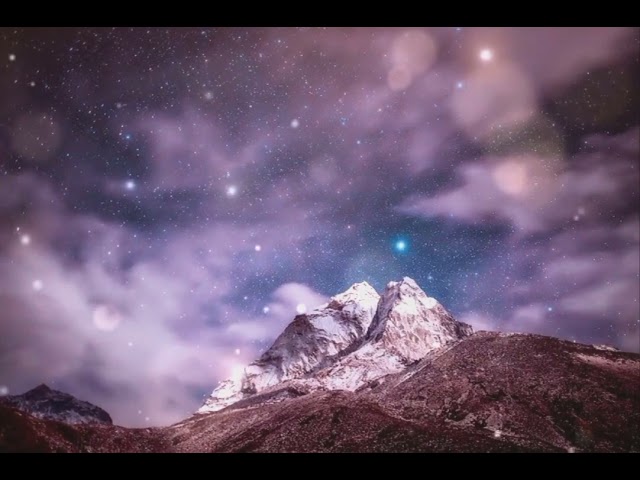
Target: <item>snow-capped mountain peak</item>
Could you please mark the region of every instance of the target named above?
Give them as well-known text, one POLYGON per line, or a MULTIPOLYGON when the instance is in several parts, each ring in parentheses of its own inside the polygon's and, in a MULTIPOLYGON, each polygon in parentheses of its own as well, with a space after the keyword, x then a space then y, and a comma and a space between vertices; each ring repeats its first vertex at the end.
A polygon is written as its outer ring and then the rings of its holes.
POLYGON ((354 390, 368 382, 399 371, 412 362, 422 358, 431 351, 457 341, 473 332, 471 327, 456 321, 435 298, 429 297, 410 277, 404 277, 400 282, 389 282, 381 297, 367 282, 354 284, 344 292, 331 298, 329 302, 305 314, 297 315, 262 356, 245 368, 241 376, 220 383, 198 413, 216 411, 255 394, 280 388, 281 384, 300 387, 303 391, 324 390, 354 390))
POLYGON ((360 304, 361 303, 368 303, 373 302, 377 303, 380 297, 374 288, 367 282, 365 281, 359 283, 355 283, 345 291, 332 297, 329 304, 334 303, 342 305, 352 302, 360 304))
POLYGON ((366 281, 353 285, 344 292, 333 297, 326 303, 305 314, 297 315, 273 344, 261 357, 246 367, 241 376, 222 382, 198 412, 216 411, 246 397, 287 380, 298 378, 320 367, 331 358, 339 354, 367 333, 378 304, 379 295, 366 281))
POLYGON ((414 361, 422 358, 430 351, 472 333, 471 327, 461 324, 454 319, 435 298, 428 296, 417 284, 414 280, 405 276, 400 282, 389 282, 381 298, 367 338, 373 342, 380 342, 389 351, 399 355, 406 361, 414 361))

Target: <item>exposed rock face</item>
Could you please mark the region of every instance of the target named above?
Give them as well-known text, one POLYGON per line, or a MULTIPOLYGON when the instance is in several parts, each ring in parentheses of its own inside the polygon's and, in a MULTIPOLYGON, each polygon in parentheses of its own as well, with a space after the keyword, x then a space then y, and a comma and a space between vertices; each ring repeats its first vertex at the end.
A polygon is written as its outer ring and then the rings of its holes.
POLYGON ((368 338, 371 343, 378 343, 389 352, 406 361, 415 361, 424 357, 427 353, 471 334, 473 329, 469 326, 456 321, 435 298, 428 297, 412 279, 405 277, 402 281, 389 283, 379 303, 376 314, 369 333, 368 338))
POLYGON ((51 389, 46 385, 42 384, 37 387, 21 395, 1 397, 0 401, 39 418, 59 421, 71 424, 90 423, 112 424, 112 419, 106 411, 86 401, 79 400, 71 395, 51 389))
POLYGON ((247 366, 240 377, 222 382, 213 392, 211 396, 198 412, 202 413, 219 410, 235 402, 287 380, 301 377, 322 365, 329 357, 336 356, 366 334, 373 318, 379 299, 377 292, 365 281, 354 285, 341 294, 335 296, 327 303, 306 314, 296 316, 274 343, 261 357, 247 366))

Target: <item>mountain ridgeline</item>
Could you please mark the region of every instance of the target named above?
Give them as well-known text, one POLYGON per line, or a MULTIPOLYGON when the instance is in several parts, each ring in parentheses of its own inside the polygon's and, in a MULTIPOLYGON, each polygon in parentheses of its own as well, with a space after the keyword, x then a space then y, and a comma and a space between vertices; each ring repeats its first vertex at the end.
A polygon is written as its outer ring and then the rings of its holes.
POLYGON ((472 327, 458 321, 435 299, 429 296, 408 276, 398 282, 390 282, 380 296, 367 282, 359 283, 308 313, 296 316, 269 348, 236 377, 220 383, 195 415, 177 424, 163 428, 130 429, 112 425, 105 411, 84 402, 68 403, 61 417, 48 401, 49 391, 37 402, 16 401, 14 397, 0 402, 0 451, 183 452, 466 452, 505 452, 528 451, 573 452, 593 451, 614 452, 640 452, 640 355, 601 346, 585 345, 537 335, 472 331, 472 327))

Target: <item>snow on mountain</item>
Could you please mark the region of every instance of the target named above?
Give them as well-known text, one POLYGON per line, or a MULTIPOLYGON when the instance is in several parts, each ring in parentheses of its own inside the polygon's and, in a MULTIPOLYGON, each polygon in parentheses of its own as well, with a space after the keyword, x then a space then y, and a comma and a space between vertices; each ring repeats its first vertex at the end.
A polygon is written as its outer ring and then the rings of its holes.
POLYGON ((315 389, 354 391, 370 382, 403 370, 410 364, 425 357, 428 353, 451 344, 473 333, 471 326, 456 321, 436 299, 428 296, 411 278, 405 277, 399 282, 390 282, 380 298, 376 312, 367 334, 350 353, 336 359, 332 365, 313 373, 313 377, 296 380, 289 383, 315 389))
POLYGON ((199 410, 200 413, 216 411, 244 398, 255 394, 284 381, 300 377, 325 364, 330 358, 339 354, 366 334, 376 311, 379 295, 368 283, 363 282, 354 285, 344 292, 331 298, 329 302, 308 313, 296 316, 274 343, 260 358, 249 365, 235 377, 220 383, 206 402, 199 410))
POLYGON ((6 404, 28 413, 38 418, 60 421, 71 424, 86 424, 91 423, 112 424, 112 419, 106 411, 88 402, 80 400, 68 394, 50 388, 46 385, 42 384, 23 394, 19 395, 2 397, 1 401, 6 404))
POLYGON ((404 277, 400 282, 389 282, 381 297, 367 282, 355 284, 346 291, 331 298, 329 302, 306 314, 296 316, 265 353, 233 378, 220 383, 197 413, 214 412, 255 394, 276 391, 284 387, 303 392, 319 390, 355 390, 368 383, 390 374, 397 373, 434 350, 453 343, 472 333, 471 326, 456 321, 435 298, 429 297, 410 277, 404 277))
POLYGON ((435 298, 429 297, 410 277, 405 277, 399 282, 389 282, 380 300, 376 314, 367 337, 369 341, 375 344, 379 343, 389 352, 408 362, 416 361, 422 358, 430 351, 462 338, 472 333, 472 328, 468 325, 456 321, 435 298))

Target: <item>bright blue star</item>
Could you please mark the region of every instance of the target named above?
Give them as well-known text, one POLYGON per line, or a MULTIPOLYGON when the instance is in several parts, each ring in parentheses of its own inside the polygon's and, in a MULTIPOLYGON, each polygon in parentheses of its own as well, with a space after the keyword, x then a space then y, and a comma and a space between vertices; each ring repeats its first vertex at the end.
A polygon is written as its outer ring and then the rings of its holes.
POLYGON ((401 239, 402 240, 397 240, 394 245, 394 248, 397 252, 401 253, 406 251, 408 246, 407 242, 406 241, 401 239))

